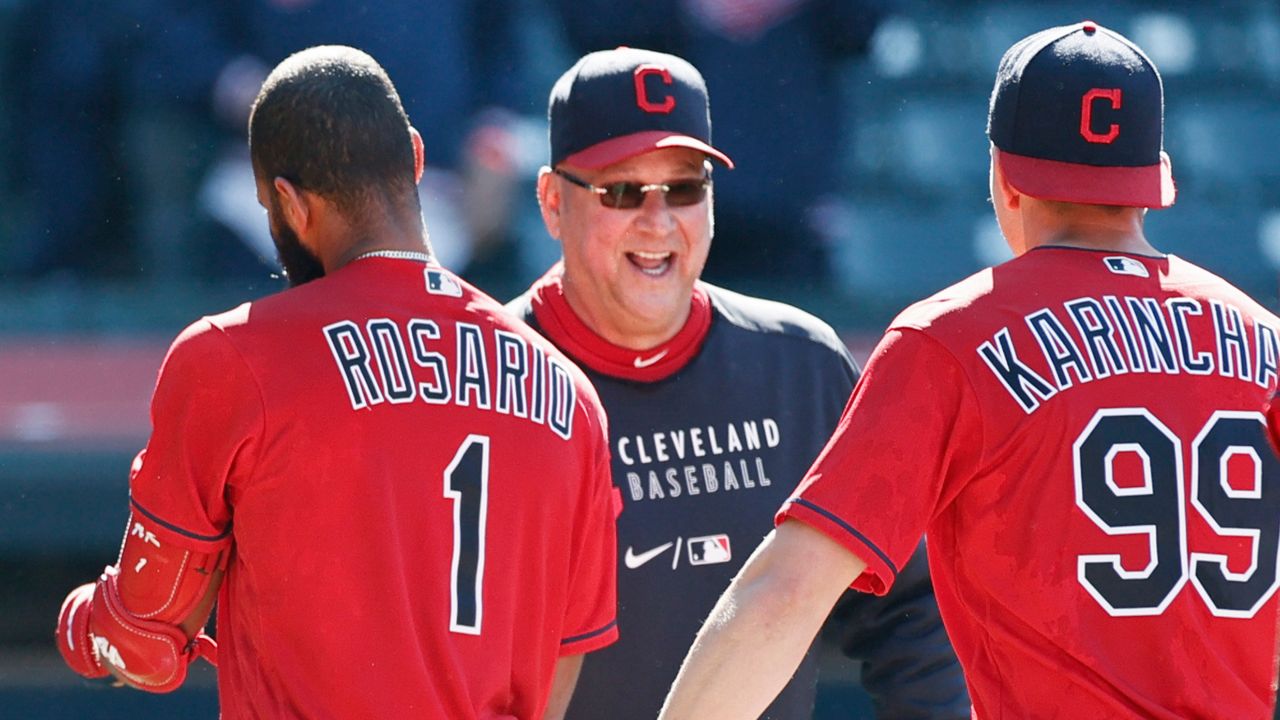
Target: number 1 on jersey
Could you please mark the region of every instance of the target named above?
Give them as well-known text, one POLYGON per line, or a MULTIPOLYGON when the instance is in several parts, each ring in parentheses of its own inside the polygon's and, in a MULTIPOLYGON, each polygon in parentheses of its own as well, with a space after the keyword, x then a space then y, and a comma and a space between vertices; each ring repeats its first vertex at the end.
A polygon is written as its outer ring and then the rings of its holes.
POLYGON ((489 466, 489 437, 471 434, 463 441, 444 473, 444 496, 453 501, 453 545, 451 571, 450 616, 450 631, 478 636, 481 630, 486 527, 489 466))

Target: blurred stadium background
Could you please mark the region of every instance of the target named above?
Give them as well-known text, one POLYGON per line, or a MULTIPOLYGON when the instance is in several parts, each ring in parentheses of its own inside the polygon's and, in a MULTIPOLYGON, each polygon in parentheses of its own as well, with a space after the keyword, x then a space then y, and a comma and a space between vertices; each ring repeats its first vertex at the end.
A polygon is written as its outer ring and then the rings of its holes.
MULTIPOLYGON (((244 139, 202 116, 214 114, 207 104, 178 109, 141 105, 126 81, 132 59, 144 57, 146 32, 191 39, 182 49, 194 66, 203 58, 201 13, 184 11, 146 15, 147 1, 0 0, 0 381, 0 717, 216 717, 213 673, 202 668, 175 696, 153 698, 80 681, 61 667, 49 637, 64 592, 112 562, 126 516, 127 466, 147 437, 149 392, 168 340, 193 318, 281 288, 261 254, 265 228, 261 214, 234 213, 219 174, 245 168, 225 160, 244 139), (91 158, 67 154, 44 130, 50 124, 81 132, 107 173, 87 197, 75 182, 42 184, 34 159, 58 159, 68 171, 91 158), (46 227, 87 206, 96 207, 94 234, 55 252, 76 254, 77 262, 33 262, 46 227), (151 151, 182 154, 177 175, 157 169, 151 151), (60 106, 64 91, 94 100, 88 106, 60 106), (104 84, 87 89, 58 85, 87 78, 104 84)), ((830 234, 830 277, 820 282, 777 282, 758 275, 725 284, 804 306, 835 325, 861 356, 898 308, 1007 255, 987 202, 985 110, 996 62, 1013 40, 1046 26, 1092 19, 1126 33, 1148 51, 1163 73, 1166 87, 1166 142, 1180 191, 1177 206, 1148 216, 1149 235, 1157 246, 1214 270, 1275 309, 1280 263, 1280 7, 1267 0, 1139 2, 1046 2, 903 0, 878 27, 866 55, 839 68, 849 131, 830 148, 841 160, 838 200, 822 216, 830 234)), ((484 270, 482 285, 504 300, 520 291, 556 257, 555 244, 545 238, 532 197, 532 178, 545 153, 544 102, 552 80, 572 59, 541 0, 512 0, 519 17, 522 90, 503 126, 515 149, 507 158, 516 186, 501 271, 484 270)), ((857 670, 835 662, 817 717, 869 717, 866 702, 839 675, 857 670)), ((449 234, 457 221, 428 194, 427 216, 445 258, 478 253, 449 234)), ((427 127, 428 165, 433 161, 432 132, 427 127)))

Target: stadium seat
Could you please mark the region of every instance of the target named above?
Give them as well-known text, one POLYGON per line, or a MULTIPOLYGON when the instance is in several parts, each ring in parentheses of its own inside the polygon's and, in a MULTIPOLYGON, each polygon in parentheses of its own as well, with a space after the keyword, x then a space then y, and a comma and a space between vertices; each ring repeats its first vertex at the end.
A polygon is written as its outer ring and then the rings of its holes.
POLYGON ((1263 215, 1258 208, 1245 204, 1224 206, 1187 202, 1168 209, 1148 213, 1146 220, 1146 233, 1149 240, 1160 250, 1178 255, 1224 277, 1265 305, 1275 308, 1277 301, 1277 268, 1262 247, 1261 222, 1263 215))
POLYGON ((986 97, 971 93, 965 96, 932 94, 901 95, 892 103, 861 103, 856 120, 853 176, 858 183, 870 183, 927 197, 956 197, 958 193, 970 199, 984 197, 989 157, 985 135, 986 97))
POLYGON ((1166 123, 1166 147, 1173 158, 1175 175, 1185 196, 1205 197, 1214 201, 1274 201, 1280 198, 1280 165, 1275 161, 1280 149, 1280 102, 1253 92, 1250 96, 1218 93, 1193 97, 1171 97, 1167 100, 1166 123))
POLYGON ((985 215, 981 206, 963 207, 953 205, 931 206, 904 203, 892 204, 855 204, 848 208, 847 235, 832 249, 840 281, 850 293, 861 298, 872 297, 889 305, 902 306, 935 292, 981 268, 983 264, 975 253, 973 235, 985 215))

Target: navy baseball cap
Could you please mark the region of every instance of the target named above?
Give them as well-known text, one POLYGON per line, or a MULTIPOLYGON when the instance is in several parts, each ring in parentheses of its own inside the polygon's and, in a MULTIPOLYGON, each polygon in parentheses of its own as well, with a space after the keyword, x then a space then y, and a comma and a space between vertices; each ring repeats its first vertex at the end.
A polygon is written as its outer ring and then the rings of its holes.
POLYGON ((692 64, 674 55, 623 47, 587 54, 560 77, 551 91, 548 112, 552 167, 564 162, 595 170, 650 151, 668 147, 685 147, 698 150, 732 168, 733 164, 727 155, 712 146, 708 93, 704 79, 692 64))
POLYGON ((1036 198, 1077 203, 1160 208, 1173 205, 1176 193, 1168 159, 1162 148, 1163 122, 1163 96, 1161 76, 1144 52, 1122 35, 1090 21, 1040 31, 1016 43, 1002 57, 990 102, 987 132, 1004 176, 1017 191, 1036 198))

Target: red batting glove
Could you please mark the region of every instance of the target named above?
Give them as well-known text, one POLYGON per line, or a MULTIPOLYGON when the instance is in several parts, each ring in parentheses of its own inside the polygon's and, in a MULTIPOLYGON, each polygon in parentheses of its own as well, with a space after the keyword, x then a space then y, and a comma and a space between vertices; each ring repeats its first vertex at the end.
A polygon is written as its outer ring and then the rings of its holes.
POLYGON ((56 631, 56 644, 64 660, 73 671, 87 678, 101 678, 110 674, 101 665, 89 631, 89 621, 92 608, 95 583, 86 583, 71 591, 62 604, 56 631))
POLYGON ((202 632, 189 640, 176 625, 137 618, 131 615, 121 601, 117 585, 119 570, 113 566, 105 569, 98 582, 80 586, 71 592, 63 604, 58 623, 57 644, 64 659, 75 672, 87 678, 99 678, 114 673, 121 682, 148 692, 165 693, 175 690, 185 681, 189 664, 200 656, 216 666, 217 647, 214 640, 202 632), (104 657, 111 670, 103 663, 104 657))

